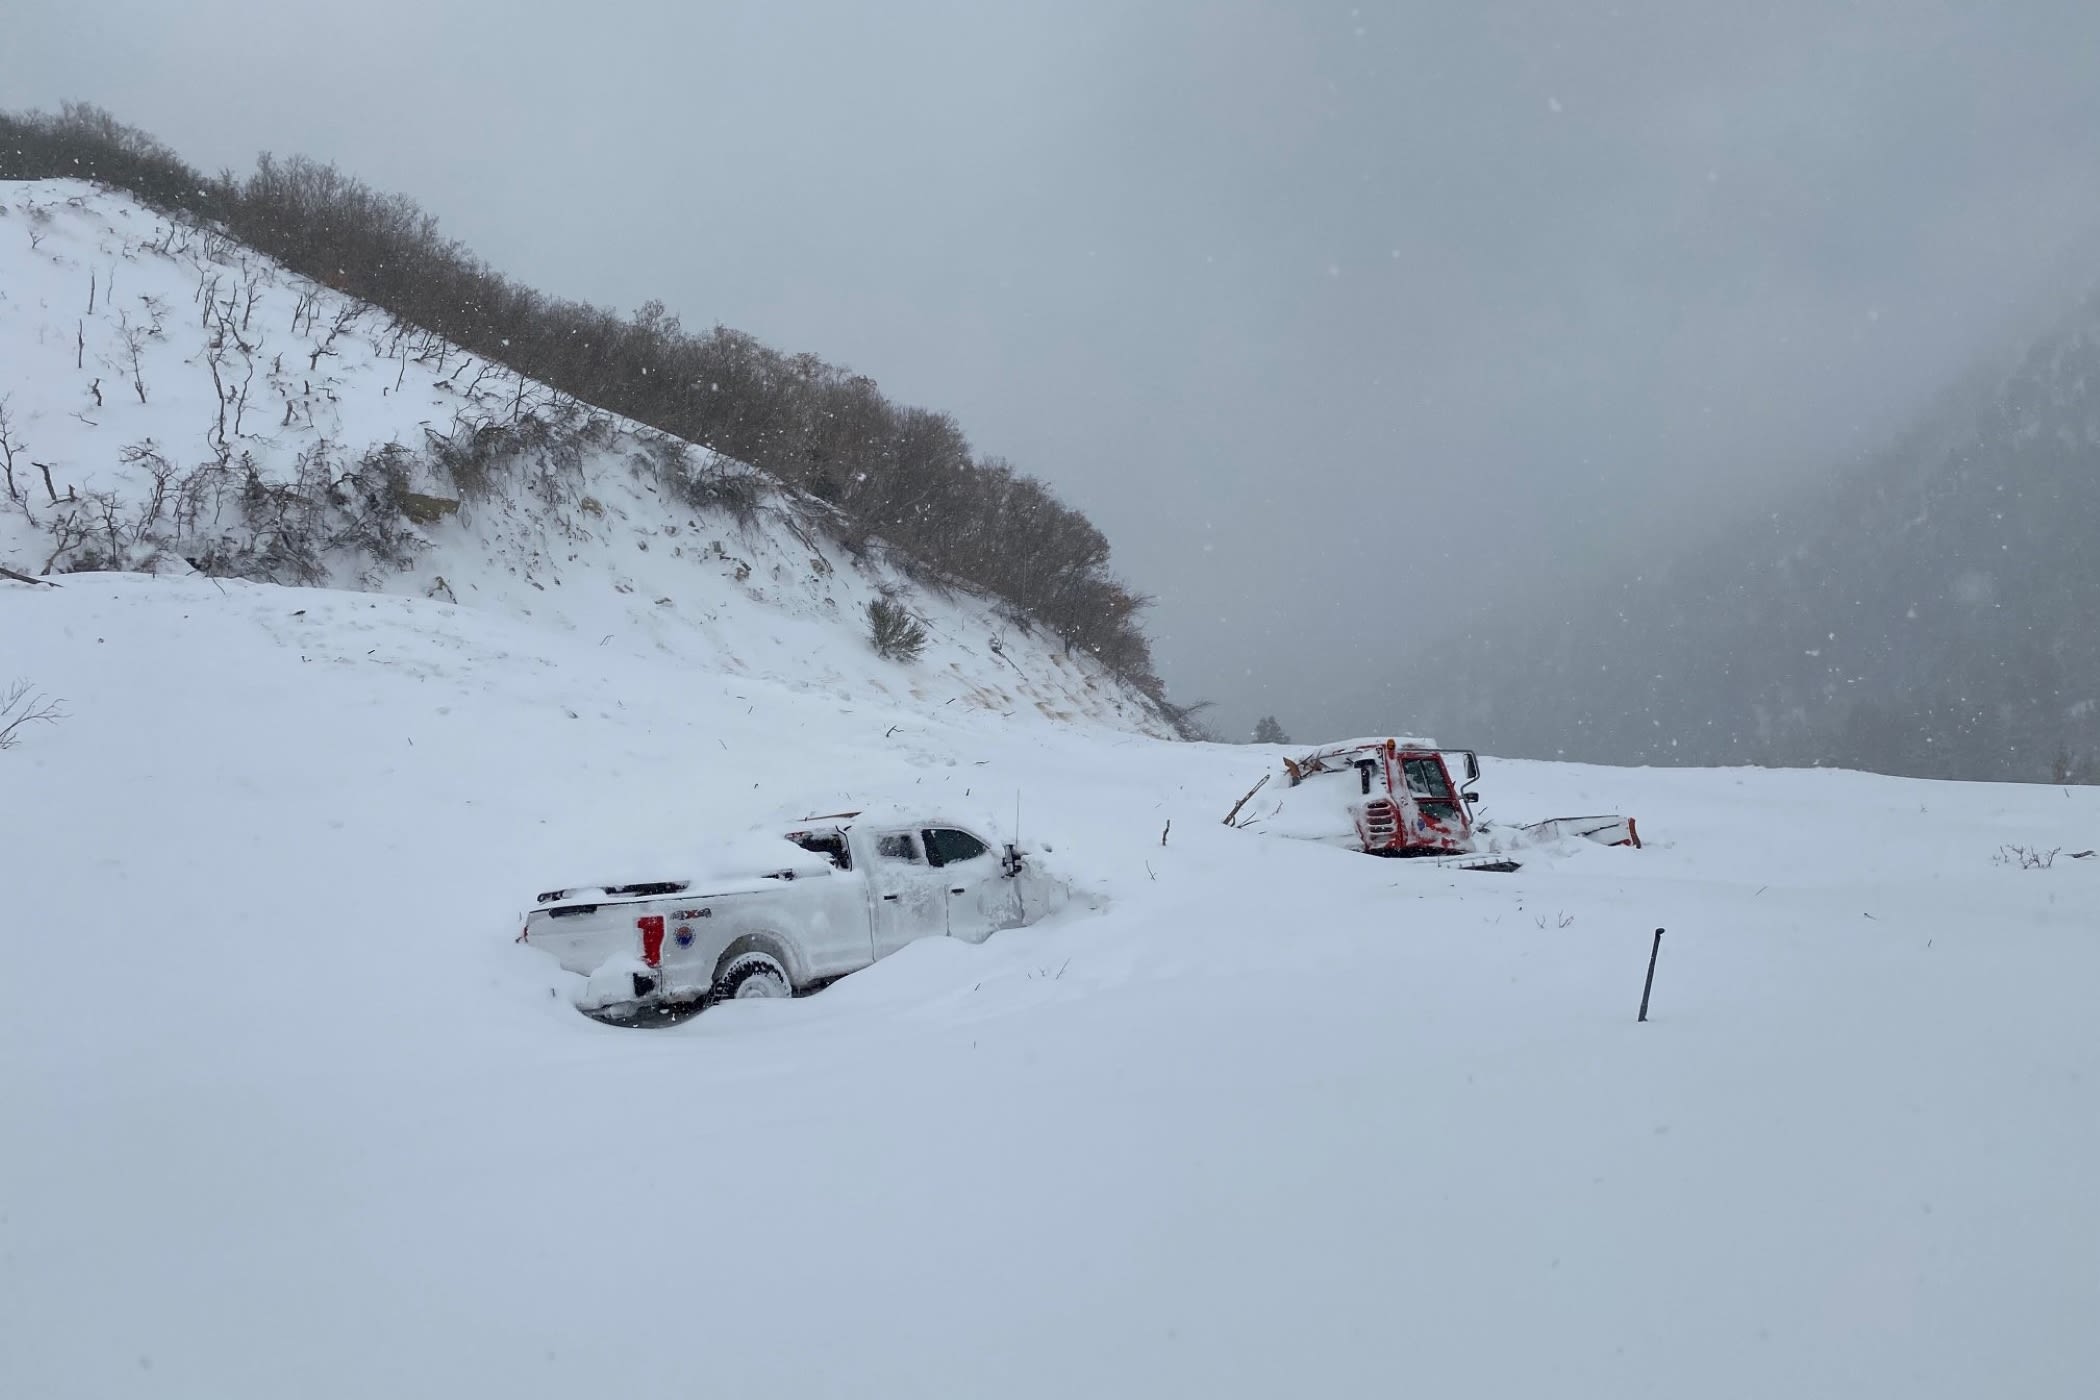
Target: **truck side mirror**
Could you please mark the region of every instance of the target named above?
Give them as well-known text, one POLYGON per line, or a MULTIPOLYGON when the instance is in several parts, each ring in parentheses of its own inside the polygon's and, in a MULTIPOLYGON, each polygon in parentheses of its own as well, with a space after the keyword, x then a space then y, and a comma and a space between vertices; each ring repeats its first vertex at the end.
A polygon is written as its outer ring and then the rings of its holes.
POLYGON ((1009 877, 1017 876, 1023 865, 1023 858, 1017 846, 1009 842, 1005 847, 1002 862, 1003 873, 1009 877))

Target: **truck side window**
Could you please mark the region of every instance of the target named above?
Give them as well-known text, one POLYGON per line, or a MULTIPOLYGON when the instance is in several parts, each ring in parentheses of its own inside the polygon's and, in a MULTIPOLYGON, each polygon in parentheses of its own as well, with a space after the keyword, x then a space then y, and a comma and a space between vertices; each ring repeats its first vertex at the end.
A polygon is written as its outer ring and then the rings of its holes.
POLYGON ((878 837, 877 852, 881 858, 916 864, 920 862, 917 840, 910 832, 885 834, 878 837))
POLYGON ((851 870, 851 859, 849 849, 843 836, 835 834, 797 833, 792 839, 805 850, 828 857, 838 870, 851 870))
POLYGON ((952 829, 928 829, 923 833, 929 865, 938 867, 969 860, 988 854, 989 849, 983 842, 966 832, 952 829))

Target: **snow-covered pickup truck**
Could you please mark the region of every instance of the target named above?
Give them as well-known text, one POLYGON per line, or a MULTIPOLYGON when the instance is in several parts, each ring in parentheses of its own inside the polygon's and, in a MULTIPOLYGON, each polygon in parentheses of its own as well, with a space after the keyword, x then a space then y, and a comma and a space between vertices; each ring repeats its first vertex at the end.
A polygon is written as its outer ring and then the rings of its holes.
POLYGON ((680 879, 583 886, 539 893, 519 940, 556 956, 564 968, 588 978, 577 1007, 597 1019, 621 1023, 679 1018, 723 998, 788 997, 821 987, 919 939, 944 935, 972 941, 1037 920, 1064 902, 1063 886, 1035 870, 1015 845, 997 847, 961 824, 932 818, 847 812, 713 846, 702 861, 713 874, 680 879))

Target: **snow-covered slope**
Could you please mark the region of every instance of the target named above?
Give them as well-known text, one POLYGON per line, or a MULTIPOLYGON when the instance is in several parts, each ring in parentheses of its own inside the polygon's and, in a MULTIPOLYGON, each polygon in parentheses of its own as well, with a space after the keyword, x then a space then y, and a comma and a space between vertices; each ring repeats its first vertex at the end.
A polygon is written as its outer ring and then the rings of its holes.
MULTIPOLYGON (((347 545, 318 552, 324 579, 340 587, 458 601, 582 637, 642 639, 666 656, 706 670, 766 677, 837 696, 883 696, 1164 734, 1157 708, 1094 663, 965 589, 929 589, 875 557, 855 558, 824 533, 818 503, 774 495, 749 524, 678 498, 665 483, 666 439, 584 406, 306 279, 234 243, 167 220, 125 196, 78 181, 0 183, 0 405, 6 413, 9 495, 0 499, 0 563, 28 573, 113 561, 187 572, 186 557, 266 554, 273 537, 244 506, 249 470, 265 485, 344 476, 390 443, 401 446, 425 520, 388 519, 409 538, 405 558, 383 562, 347 545), (481 430, 527 422, 566 424, 553 448, 524 448, 496 469, 486 496, 471 496, 426 456, 435 438, 463 445, 481 430), (871 654, 864 606, 885 591, 898 596, 933 637, 919 662, 901 667, 871 654)), ((738 476, 742 467, 693 453, 693 471, 738 476)))
POLYGON ((1515 876, 1456 874, 1226 830, 1218 818, 1277 752, 1198 746, 701 670, 645 645, 424 600, 96 573, 47 589, 0 582, 0 675, 32 675, 71 712, 0 756, 0 1124, 0 1395, 32 1397, 908 1395, 2084 1397, 2100 1391, 2100 1038, 2092 1033, 2100 911, 2100 799, 2094 790, 1933 784, 1834 772, 1628 771, 1487 761, 1484 807, 1507 818, 1610 808, 1638 813, 1649 849, 1544 851, 1515 876), (986 805, 1012 819, 1110 903, 978 945, 923 943, 806 1001, 723 1006, 672 1032, 612 1031, 576 1015, 544 956, 512 942, 518 905, 547 877, 794 808, 887 796, 986 805), (1666 925, 1651 1024, 1633 1024, 1652 928, 1666 925), (2046 870, 2000 860, 2003 845, 2066 849, 2046 870))

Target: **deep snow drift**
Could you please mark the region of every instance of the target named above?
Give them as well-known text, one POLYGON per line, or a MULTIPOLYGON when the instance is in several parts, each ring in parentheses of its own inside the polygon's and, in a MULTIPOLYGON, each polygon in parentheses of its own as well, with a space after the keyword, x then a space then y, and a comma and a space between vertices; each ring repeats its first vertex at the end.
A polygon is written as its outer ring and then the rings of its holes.
POLYGON ((1277 751, 1167 744, 1094 727, 704 672, 650 646, 427 601, 188 580, 77 574, 55 590, 0 583, 0 676, 31 676, 71 711, 0 758, 7 975, 0 977, 0 1393, 11 1396, 850 1395, 2088 1396, 2100 1388, 2100 1041, 2091 1027, 2100 938, 2100 858, 2022 870, 1999 850, 2100 845, 2100 792, 1903 782, 1837 772, 1625 771, 1485 760, 1483 809, 1506 820, 1609 808, 1638 814, 1648 850, 1547 849, 1509 877, 1438 871, 1224 829, 1219 818, 1277 751), (549 960, 511 941, 531 891, 784 812, 885 797, 982 803, 1011 816, 1110 902, 977 945, 923 943, 806 1001, 725 1006, 671 1032, 613 1031, 576 1015, 549 960), (1652 1024, 1632 1023, 1651 929, 1667 925, 1652 1024))

